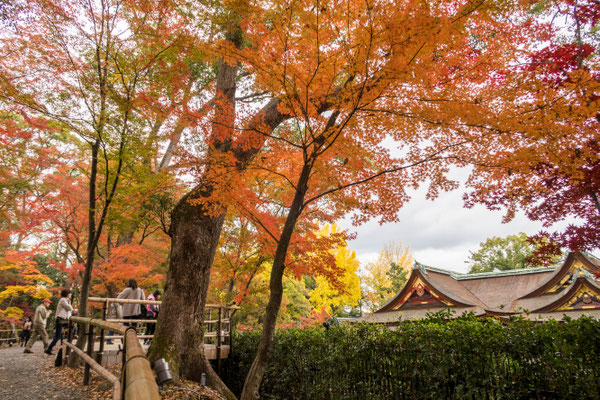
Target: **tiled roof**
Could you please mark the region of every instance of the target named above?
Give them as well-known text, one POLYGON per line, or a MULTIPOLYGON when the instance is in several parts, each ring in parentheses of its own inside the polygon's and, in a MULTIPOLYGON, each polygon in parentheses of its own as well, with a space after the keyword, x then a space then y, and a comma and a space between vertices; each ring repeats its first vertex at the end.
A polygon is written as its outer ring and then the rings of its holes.
POLYGON ((563 303, 561 298, 566 295, 576 282, 576 278, 583 279, 589 283, 588 287, 600 292, 600 283, 593 274, 600 270, 600 259, 585 253, 571 253, 560 263, 551 267, 545 267, 473 274, 465 274, 415 263, 407 284, 390 302, 371 316, 365 317, 365 321, 378 322, 397 320, 399 315, 403 315, 405 319, 422 318, 428 313, 441 309, 439 304, 425 305, 415 308, 403 306, 404 302, 411 290, 411 284, 417 276, 428 286, 452 304, 455 304, 454 311, 466 310, 497 315, 519 313, 524 309, 530 310, 553 309, 553 304, 563 303), (560 280, 564 286, 559 290, 553 289, 560 280), (567 276, 571 276, 570 280, 564 281, 567 276))

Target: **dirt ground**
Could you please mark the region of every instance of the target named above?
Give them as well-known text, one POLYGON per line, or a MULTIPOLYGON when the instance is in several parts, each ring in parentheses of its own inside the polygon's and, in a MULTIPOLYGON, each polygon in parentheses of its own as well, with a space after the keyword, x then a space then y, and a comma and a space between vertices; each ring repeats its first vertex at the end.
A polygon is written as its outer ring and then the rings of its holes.
MULTIPOLYGON (((90 386, 83 386, 83 368, 73 369, 65 366, 59 367, 54 366, 56 356, 49 356, 43 353, 42 343, 38 342, 33 347, 34 354, 24 354, 21 347, 4 348, 0 350, 0 399, 7 400, 23 400, 27 399, 46 400, 54 399, 69 400, 112 400, 112 385, 101 377, 92 371, 90 386)), ((194 382, 184 381, 177 385, 169 385, 160 388, 161 398, 167 400, 190 400, 194 399, 211 400, 221 400, 222 398, 213 391, 194 382)), ((120 365, 108 367, 115 376, 120 376, 120 365)))

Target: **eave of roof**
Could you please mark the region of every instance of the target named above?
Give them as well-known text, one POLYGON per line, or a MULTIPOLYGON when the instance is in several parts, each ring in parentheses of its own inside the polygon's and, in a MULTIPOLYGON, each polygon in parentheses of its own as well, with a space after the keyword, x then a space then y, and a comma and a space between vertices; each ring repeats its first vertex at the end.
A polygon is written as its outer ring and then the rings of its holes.
POLYGON ((396 296, 395 296, 378 310, 374 313, 390 312, 395 307, 399 305, 398 302, 405 296, 412 286, 415 280, 419 278, 434 291, 437 291, 441 298, 459 307, 472 307, 477 305, 466 300, 454 293, 453 293, 446 288, 440 285, 436 285, 431 283, 426 274, 424 274, 422 269, 418 268, 413 268, 406 283, 396 296))
MULTIPOLYGON (((553 275, 548 277, 548 279, 532 291, 520 297, 519 300, 533 297, 537 297, 545 293, 562 279, 569 271, 571 267, 575 262, 580 261, 583 265, 592 270, 596 270, 600 271, 600 267, 593 262, 597 260, 595 257, 591 258, 588 253, 575 252, 571 252, 560 264, 553 275)), ((586 271, 589 277, 593 278, 593 275, 586 271)))

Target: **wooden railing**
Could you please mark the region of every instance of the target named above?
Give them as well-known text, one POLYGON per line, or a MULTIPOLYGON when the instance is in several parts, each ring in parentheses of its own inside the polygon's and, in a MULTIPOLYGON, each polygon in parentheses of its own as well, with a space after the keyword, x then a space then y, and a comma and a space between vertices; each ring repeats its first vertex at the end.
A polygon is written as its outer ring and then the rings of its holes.
POLYGON ((12 346, 13 343, 18 343, 19 341, 18 333, 13 324, 10 325, 12 325, 10 329, 1 329, 0 332, 0 347, 5 346, 12 346))
POLYGON ((90 369, 92 369, 113 384, 113 400, 150 400, 161 399, 158 390, 150 364, 140 344, 135 328, 101 320, 84 317, 71 317, 69 321, 67 349, 67 358, 73 350, 86 362, 84 373, 83 385, 88 385, 90 378, 90 369), (103 339, 105 331, 110 331, 121 334, 124 339, 124 345, 122 363, 121 380, 100 365, 103 353, 104 345, 103 339), (74 322, 87 327, 87 349, 85 353, 72 344, 74 333, 74 322), (95 327, 100 331, 100 339, 99 350, 95 352, 95 327))
MULTIPOLYGON (((205 353, 208 359, 213 359, 217 360, 217 369, 220 369, 221 359, 227 358, 231 350, 231 329, 232 325, 231 318, 234 310, 240 309, 236 306, 229 306, 214 304, 206 304, 205 309, 204 332, 204 339, 205 353)), ((138 330, 141 334, 143 327, 140 325, 145 325, 157 322, 153 319, 130 319, 108 318, 110 308, 115 305, 126 304, 139 304, 143 307, 149 304, 160 305, 161 301, 123 299, 112 298, 90 297, 88 303, 101 303, 100 315, 100 319, 110 322, 117 323, 133 323, 138 324, 138 330)), ((121 339, 123 336, 116 335, 102 338, 103 341, 117 339, 121 339)), ((142 334, 137 336, 140 339, 151 339, 154 335, 142 334)))

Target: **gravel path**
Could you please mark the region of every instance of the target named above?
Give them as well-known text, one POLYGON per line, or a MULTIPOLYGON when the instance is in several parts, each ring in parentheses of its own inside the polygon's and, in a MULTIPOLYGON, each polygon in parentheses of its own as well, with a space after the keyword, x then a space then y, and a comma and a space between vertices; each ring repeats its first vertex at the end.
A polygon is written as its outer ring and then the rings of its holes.
POLYGON ((42 342, 38 341, 32 348, 34 354, 24 354, 22 347, 13 347, 0 350, 0 399, 7 400, 46 400, 53 399, 78 400, 87 398, 84 390, 66 386, 60 384, 60 379, 52 379, 53 366, 55 357, 44 354, 42 342))

